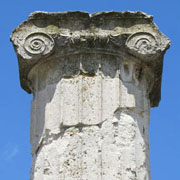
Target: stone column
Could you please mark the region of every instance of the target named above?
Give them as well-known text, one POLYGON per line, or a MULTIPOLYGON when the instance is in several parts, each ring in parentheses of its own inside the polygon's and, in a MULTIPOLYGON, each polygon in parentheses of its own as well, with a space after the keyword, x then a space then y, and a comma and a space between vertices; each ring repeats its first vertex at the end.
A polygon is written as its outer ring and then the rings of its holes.
POLYGON ((31 105, 31 135, 30 140, 33 159, 31 174, 31 180, 150 180, 149 149, 148 127, 149 123, 149 115, 150 107, 158 106, 160 99, 161 77, 162 72, 163 56, 166 50, 169 46, 169 40, 161 33, 153 22, 151 16, 141 12, 125 12, 103 12, 90 15, 84 12, 74 12, 56 13, 36 12, 31 14, 28 20, 24 22, 13 31, 11 38, 18 58, 20 74, 21 87, 29 93, 33 93, 33 99, 31 105))

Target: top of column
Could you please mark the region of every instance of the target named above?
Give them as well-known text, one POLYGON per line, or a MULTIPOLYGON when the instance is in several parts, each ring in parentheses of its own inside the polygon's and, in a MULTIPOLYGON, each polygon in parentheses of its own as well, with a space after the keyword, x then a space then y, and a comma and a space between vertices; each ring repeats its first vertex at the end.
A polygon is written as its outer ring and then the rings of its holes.
POLYGON ((84 12, 75 11, 73 12, 59 12, 55 13, 39 12, 35 12, 30 15, 28 20, 24 22, 16 28, 14 30, 11 36, 11 40, 13 43, 18 58, 19 64, 21 87, 29 93, 32 93, 31 82, 28 76, 29 72, 38 64, 47 61, 52 61, 54 58, 83 53, 91 53, 110 54, 126 60, 131 59, 136 63, 148 66, 151 70, 154 77, 152 82, 153 86, 150 95, 151 107, 158 106, 161 95, 161 80, 163 60, 163 56, 165 52, 169 47, 170 41, 161 33, 153 22, 153 17, 144 13, 127 11, 123 12, 102 12, 91 14, 84 12))

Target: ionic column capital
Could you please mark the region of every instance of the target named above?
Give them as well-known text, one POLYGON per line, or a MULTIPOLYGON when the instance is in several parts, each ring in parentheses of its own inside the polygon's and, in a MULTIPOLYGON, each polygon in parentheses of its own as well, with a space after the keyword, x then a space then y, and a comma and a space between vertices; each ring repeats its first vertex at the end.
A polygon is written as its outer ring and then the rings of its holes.
POLYGON ((23 89, 30 93, 32 92, 30 79, 28 77, 29 72, 38 64, 48 61, 53 61, 53 59, 72 55, 85 53, 108 54, 119 57, 126 61, 130 60, 143 66, 148 66, 151 70, 154 77, 152 84, 154 84, 150 93, 151 106, 157 106, 160 99, 160 90, 162 66, 163 56, 166 50, 169 46, 169 41, 158 29, 152 20, 152 16, 139 12, 108 12, 96 13, 91 15, 86 12, 75 12, 55 13, 35 12, 30 15, 28 20, 23 23, 13 31, 11 38, 15 49, 18 56, 20 73, 21 84, 23 89))

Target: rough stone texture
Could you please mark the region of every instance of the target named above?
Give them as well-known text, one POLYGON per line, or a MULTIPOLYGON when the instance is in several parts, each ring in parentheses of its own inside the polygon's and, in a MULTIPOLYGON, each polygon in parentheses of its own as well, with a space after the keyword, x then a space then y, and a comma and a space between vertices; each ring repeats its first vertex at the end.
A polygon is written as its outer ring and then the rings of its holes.
POLYGON ((31 180, 150 180, 149 151, 148 128, 150 107, 157 106, 160 100, 161 77, 163 60, 163 56, 166 50, 169 46, 169 40, 161 33, 153 22, 151 16, 141 12, 103 12, 90 15, 84 12, 49 13, 41 12, 32 13, 29 18, 13 31, 11 38, 19 61, 20 77, 22 88, 34 96, 31 106, 31 149, 33 160, 31 174, 31 180))

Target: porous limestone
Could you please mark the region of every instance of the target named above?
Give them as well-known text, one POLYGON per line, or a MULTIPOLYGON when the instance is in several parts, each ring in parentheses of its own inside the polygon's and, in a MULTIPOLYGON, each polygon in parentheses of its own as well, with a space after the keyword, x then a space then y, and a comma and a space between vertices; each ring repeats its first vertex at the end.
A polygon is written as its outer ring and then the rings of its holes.
POLYGON ((103 12, 92 14, 77 11, 60 13, 35 12, 30 15, 28 20, 24 22, 13 31, 11 38, 18 58, 21 84, 22 88, 29 93, 33 93, 33 99, 31 105, 31 133, 30 138, 33 160, 31 172, 31 180, 150 180, 149 149, 148 128, 150 107, 158 106, 160 99, 161 78, 164 53, 169 46, 169 40, 161 33, 153 22, 153 17, 141 12, 103 12))

